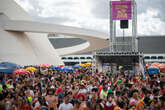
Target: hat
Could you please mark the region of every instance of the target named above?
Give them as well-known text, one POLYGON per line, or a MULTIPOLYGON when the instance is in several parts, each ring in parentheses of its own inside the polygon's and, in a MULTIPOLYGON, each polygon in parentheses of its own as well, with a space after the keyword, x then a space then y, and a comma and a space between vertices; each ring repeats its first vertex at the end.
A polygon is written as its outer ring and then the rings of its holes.
POLYGON ((78 98, 82 97, 83 101, 85 101, 85 95, 83 93, 79 93, 81 94, 78 94, 78 98))
POLYGON ((75 85, 78 83, 75 81, 72 83, 75 85))
POLYGON ((136 104, 136 100, 135 99, 131 99, 129 103, 131 106, 135 106, 136 104))
POLYGON ((81 86, 85 86, 84 83, 80 83, 81 86))
POLYGON ((82 80, 81 83, 85 83, 85 80, 82 80))

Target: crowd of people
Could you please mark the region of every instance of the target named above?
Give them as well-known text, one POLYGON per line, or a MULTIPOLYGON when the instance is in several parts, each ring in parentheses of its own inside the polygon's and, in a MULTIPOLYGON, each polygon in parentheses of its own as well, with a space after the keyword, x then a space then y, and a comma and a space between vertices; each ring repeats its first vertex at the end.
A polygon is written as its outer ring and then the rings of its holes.
POLYGON ((72 72, 68 72, 55 70, 51 70, 47 68, 42 70, 38 68, 38 71, 32 72, 29 74, 16 75, 0 74, 0 86, 1 84, 0 93, 0 110, 165 110, 165 74, 159 74, 148 76, 146 73, 146 77, 144 80, 141 75, 137 75, 133 73, 129 73, 124 71, 119 74, 108 72, 100 72, 92 73, 91 67, 85 68, 77 69, 72 72))

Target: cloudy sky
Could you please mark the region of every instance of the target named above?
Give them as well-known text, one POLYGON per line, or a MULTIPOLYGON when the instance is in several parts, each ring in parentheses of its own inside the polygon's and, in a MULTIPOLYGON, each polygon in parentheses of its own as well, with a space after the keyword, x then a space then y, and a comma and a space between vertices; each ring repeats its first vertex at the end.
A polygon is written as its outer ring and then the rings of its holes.
MULTIPOLYGON (((37 20, 41 22, 59 24, 78 27, 95 30, 104 32, 108 33, 109 31, 109 8, 108 1, 110 0, 14 0, 22 7, 32 16, 37 20)), ((165 28, 164 30, 165 22, 165 13, 164 15, 165 7, 165 0, 135 0, 137 1, 138 9, 138 34, 141 35, 161 35, 165 34, 165 28)))

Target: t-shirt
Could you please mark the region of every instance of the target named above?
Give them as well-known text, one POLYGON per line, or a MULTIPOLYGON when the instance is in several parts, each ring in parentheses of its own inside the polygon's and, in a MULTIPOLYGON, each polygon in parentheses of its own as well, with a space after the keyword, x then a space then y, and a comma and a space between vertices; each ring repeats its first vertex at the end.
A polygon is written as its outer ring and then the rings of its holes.
POLYGON ((60 110, 72 110, 73 109, 73 105, 70 103, 67 104, 64 103, 60 104, 59 109, 60 110))
POLYGON ((87 92, 87 90, 85 89, 80 89, 79 92, 79 94, 82 93, 86 94, 87 92))
POLYGON ((105 110, 114 110, 114 106, 113 103, 107 102, 106 103, 104 106, 105 106, 105 110))

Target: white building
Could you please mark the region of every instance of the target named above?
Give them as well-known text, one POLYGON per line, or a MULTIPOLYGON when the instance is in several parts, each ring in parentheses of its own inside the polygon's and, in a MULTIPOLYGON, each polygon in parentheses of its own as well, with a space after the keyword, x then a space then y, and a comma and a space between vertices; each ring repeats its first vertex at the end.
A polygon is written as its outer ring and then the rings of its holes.
POLYGON ((107 38, 107 34, 90 30, 78 28, 59 25, 42 23, 40 22, 34 21, 32 17, 26 12, 13 0, 0 0, 0 61, 3 61, 14 62, 21 65, 42 64, 51 64, 55 65, 59 64, 63 64, 62 60, 61 60, 60 56, 77 52, 78 51, 86 52, 88 50, 93 50, 97 48, 101 49, 102 48, 106 48, 107 45, 96 46, 94 45, 98 42, 105 44, 109 43, 105 40, 107 38), (47 34, 49 33, 53 33, 73 36, 75 37, 84 39, 88 41, 89 42, 85 42, 85 44, 79 45, 57 49, 53 48, 53 47, 48 39, 47 34))
MULTIPOLYGON (((165 36, 161 36, 157 35, 159 36, 139 36, 138 39, 138 50, 141 52, 143 52, 145 61, 147 63, 159 62, 160 63, 165 63, 165 42, 165 36)), ((55 48, 59 49, 64 47, 65 46, 69 47, 87 42, 88 41, 77 38, 69 37, 70 36, 65 37, 63 36, 64 37, 60 37, 52 38, 52 37, 49 39, 55 48), (64 45, 59 45, 61 44, 66 44, 64 45)), ((76 64, 80 63, 89 62, 91 61, 91 59, 87 59, 87 57, 93 57, 92 54, 93 51, 89 51, 91 50, 88 51, 83 53, 76 53, 68 55, 63 56, 62 59, 67 65, 69 61, 72 64, 76 63, 76 64), (77 57, 79 58, 76 58, 77 57)), ((110 48, 105 48, 100 50, 98 48, 97 51, 104 51, 104 50, 108 51, 109 49, 110 48)), ((127 40, 129 40, 129 38, 124 38, 127 40)), ((108 45, 106 46, 108 47, 108 45)))

